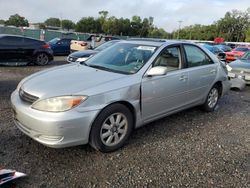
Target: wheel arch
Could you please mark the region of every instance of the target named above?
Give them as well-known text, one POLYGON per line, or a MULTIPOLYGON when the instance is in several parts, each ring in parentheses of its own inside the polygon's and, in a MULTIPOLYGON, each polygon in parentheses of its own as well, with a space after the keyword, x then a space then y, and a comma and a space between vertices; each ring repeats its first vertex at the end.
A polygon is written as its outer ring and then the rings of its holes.
POLYGON ((223 86, 222 81, 218 81, 212 86, 215 87, 213 86, 218 86, 219 92, 219 96, 221 97, 222 96, 223 86))
MULTIPOLYGON (((99 111, 98 113, 92 122, 91 125, 89 132, 89 136, 90 135, 92 130, 93 124, 98 116, 103 112, 103 110, 115 104, 119 104, 123 105, 128 108, 131 113, 133 120, 133 129, 135 128, 136 122, 136 111, 134 107, 130 102, 126 101, 117 101, 113 102, 109 104, 99 111)), ((90 139, 90 136, 89 137, 90 139)))
POLYGON ((113 102, 104 107, 98 114, 96 117, 106 108, 112 105, 117 104, 121 104, 128 108, 132 115, 133 119, 133 127, 135 127, 136 123, 136 112, 135 108, 130 102, 126 101, 116 101, 114 102, 113 102))

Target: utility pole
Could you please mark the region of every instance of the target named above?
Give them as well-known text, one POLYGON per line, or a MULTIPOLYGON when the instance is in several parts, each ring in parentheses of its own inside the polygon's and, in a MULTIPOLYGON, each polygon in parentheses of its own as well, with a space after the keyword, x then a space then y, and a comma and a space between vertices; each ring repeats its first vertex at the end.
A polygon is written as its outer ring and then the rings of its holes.
POLYGON ((60 13, 60 29, 63 30, 62 27, 62 13, 60 13))
POLYGON ((179 39, 179 35, 181 26, 181 23, 184 21, 180 20, 177 22, 179 22, 179 26, 177 39, 179 39))

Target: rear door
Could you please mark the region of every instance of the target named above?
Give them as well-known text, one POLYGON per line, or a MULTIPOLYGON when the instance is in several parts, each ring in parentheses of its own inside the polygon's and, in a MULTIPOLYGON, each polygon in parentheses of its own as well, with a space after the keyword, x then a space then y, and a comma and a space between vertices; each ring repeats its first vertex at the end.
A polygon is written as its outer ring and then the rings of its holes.
POLYGON ((218 64, 214 62, 213 61, 202 49, 194 45, 186 44, 184 44, 184 48, 186 56, 185 55, 187 69, 189 73, 189 84, 188 88, 189 92, 189 99, 192 103, 196 103, 200 101, 206 97, 208 93, 211 88, 214 81, 216 79, 217 69, 218 64))
POLYGON ((23 46, 24 52, 24 57, 25 61, 29 62, 31 61, 34 54, 35 50, 41 48, 42 44, 42 42, 40 42, 40 41, 28 38, 24 38, 23 46))
POLYGON ((23 41, 23 37, 13 36, 5 36, 0 39, 0 62, 23 62, 24 60, 24 56, 23 41))
POLYGON ((168 70, 167 75, 148 77, 144 76, 142 80, 142 113, 143 121, 146 122, 163 115, 167 113, 178 109, 184 106, 190 102, 187 96, 188 86, 188 73, 187 69, 183 69, 183 61, 180 45, 176 45, 174 46, 164 48, 156 59, 152 66, 166 66, 168 70))

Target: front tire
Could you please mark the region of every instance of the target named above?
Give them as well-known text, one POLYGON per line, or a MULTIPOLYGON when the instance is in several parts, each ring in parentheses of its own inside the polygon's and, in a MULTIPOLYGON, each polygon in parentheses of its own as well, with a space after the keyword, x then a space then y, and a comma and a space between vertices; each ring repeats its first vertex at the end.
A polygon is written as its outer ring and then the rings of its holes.
POLYGON ((93 124, 92 127, 90 135, 90 145, 97 150, 101 151, 102 152, 111 152, 116 150, 122 147, 128 139, 133 129, 133 118, 131 113, 129 109, 125 106, 121 104, 114 104, 112 105, 107 107, 98 115, 93 124))
POLYGON ((220 89, 219 91, 219 87, 218 85, 214 85, 210 90, 207 97, 205 102, 202 106, 203 110, 207 112, 211 112, 215 110, 216 106, 217 106, 220 95, 219 93, 220 89))
POLYGON ((40 65, 38 66, 43 66, 48 64, 49 60, 49 58, 47 54, 45 53, 40 53, 36 55, 35 64, 40 65))

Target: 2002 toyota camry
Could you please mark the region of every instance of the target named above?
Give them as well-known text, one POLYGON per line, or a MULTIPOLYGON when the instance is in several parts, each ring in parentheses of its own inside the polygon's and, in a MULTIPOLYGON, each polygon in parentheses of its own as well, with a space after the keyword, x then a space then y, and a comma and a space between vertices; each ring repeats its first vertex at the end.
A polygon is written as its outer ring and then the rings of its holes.
POLYGON ((36 73, 22 80, 12 94, 11 100, 14 111, 14 119, 17 126, 21 131, 42 144, 57 148, 90 143, 92 147, 103 152, 110 152, 122 147, 129 137, 133 129, 152 121, 190 107, 200 105, 207 111, 214 111, 219 98, 229 89, 230 85, 228 81, 226 69, 213 54, 199 46, 187 42, 175 41, 147 40, 131 40, 120 42, 94 56, 85 62, 61 66, 36 73))

